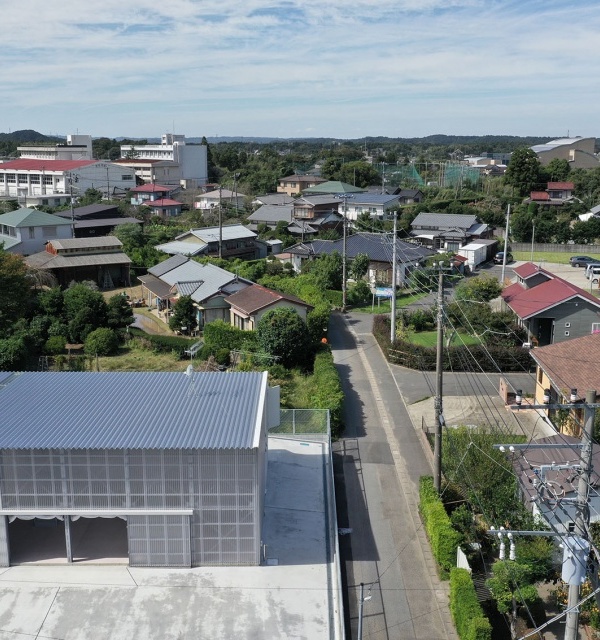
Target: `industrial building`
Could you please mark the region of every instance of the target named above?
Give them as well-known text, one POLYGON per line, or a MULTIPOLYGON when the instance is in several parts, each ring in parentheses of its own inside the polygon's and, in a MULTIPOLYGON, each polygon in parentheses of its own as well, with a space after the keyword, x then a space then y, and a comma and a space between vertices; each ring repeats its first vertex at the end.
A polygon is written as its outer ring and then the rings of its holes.
POLYGON ((279 387, 269 388, 266 372, 198 373, 189 368, 187 373, 141 372, 0 372, 0 401, 3 408, 0 432, 0 566, 10 566, 20 526, 36 527, 39 541, 52 526, 64 534, 64 561, 77 561, 82 540, 71 534, 81 518, 90 519, 85 535, 101 538, 109 529, 117 544, 126 547, 130 567, 185 567, 209 565, 258 565, 261 560, 263 504, 265 494, 267 430, 280 423, 279 387))

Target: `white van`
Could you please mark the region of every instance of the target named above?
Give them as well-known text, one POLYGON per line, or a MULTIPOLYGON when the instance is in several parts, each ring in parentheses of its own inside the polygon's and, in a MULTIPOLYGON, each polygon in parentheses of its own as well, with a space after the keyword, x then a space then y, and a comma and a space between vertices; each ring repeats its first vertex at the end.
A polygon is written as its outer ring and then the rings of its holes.
POLYGON ((592 263, 586 266, 585 275, 588 280, 593 278, 592 277, 592 273, 594 277, 596 277, 600 274, 600 263, 592 263))

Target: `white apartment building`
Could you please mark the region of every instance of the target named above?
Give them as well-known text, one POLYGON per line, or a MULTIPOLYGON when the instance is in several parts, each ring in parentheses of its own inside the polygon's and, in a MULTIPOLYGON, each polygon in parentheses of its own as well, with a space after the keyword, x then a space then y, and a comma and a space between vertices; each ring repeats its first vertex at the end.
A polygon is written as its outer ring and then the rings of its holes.
POLYGON ((121 145, 121 152, 122 158, 141 160, 155 160, 176 162, 179 166, 181 174, 181 185, 185 188, 194 188, 206 184, 208 177, 207 146, 198 144, 187 144, 184 135, 167 133, 162 135, 160 144, 142 145, 121 145))
POLYGON ((92 137, 89 135, 75 134, 68 134, 66 144, 59 143, 54 145, 32 145, 17 147, 19 153, 21 158, 26 159, 59 160, 92 160, 92 137))
POLYGON ((120 196, 136 186, 135 175, 132 171, 109 162, 90 160, 58 160, 18 159, 0 164, 0 197, 16 198, 22 206, 46 205, 55 207, 69 201, 72 186, 73 196, 82 195, 89 187, 102 191, 104 197, 120 196))

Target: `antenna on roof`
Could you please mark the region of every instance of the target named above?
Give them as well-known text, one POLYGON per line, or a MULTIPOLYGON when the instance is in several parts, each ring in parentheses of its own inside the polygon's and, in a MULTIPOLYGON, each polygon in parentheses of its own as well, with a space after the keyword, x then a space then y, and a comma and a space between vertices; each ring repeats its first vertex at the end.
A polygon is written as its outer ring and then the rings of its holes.
POLYGON ((194 371, 194 368, 192 364, 189 364, 186 369, 185 374, 188 378, 192 379, 194 371))

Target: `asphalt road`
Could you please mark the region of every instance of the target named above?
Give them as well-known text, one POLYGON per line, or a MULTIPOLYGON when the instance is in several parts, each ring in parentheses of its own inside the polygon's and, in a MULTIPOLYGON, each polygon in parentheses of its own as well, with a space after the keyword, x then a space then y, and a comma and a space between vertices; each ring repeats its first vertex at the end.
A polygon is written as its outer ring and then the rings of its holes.
POLYGON ((365 596, 371 597, 363 603, 363 638, 378 640, 452 640, 456 638, 449 612, 447 586, 437 579, 435 565, 417 512, 419 476, 432 472, 422 447, 420 437, 413 427, 389 367, 370 332, 371 316, 361 317, 333 314, 329 334, 334 357, 346 395, 344 413, 346 427, 343 438, 334 445, 339 527, 351 531, 339 538, 345 573, 347 600, 345 604, 348 637, 357 639, 360 583, 365 583, 365 596))

